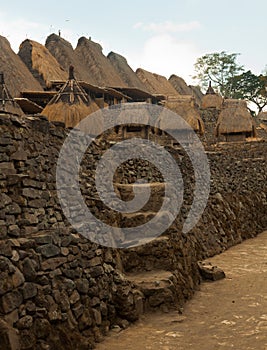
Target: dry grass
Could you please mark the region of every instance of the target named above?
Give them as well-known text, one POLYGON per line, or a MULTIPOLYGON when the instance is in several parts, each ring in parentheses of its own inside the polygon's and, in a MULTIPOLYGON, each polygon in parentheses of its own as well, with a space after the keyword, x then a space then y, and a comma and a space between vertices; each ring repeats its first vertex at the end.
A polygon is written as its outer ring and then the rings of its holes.
POLYGON ((50 53, 46 47, 32 40, 26 39, 20 46, 19 55, 24 62, 26 64, 30 71, 34 71, 35 75, 37 73, 44 82, 46 87, 50 87, 50 80, 66 80, 68 76, 67 72, 63 68, 57 61, 54 56, 50 53))
POLYGON ((220 134, 241 133, 251 133, 254 138, 255 136, 255 125, 252 117, 246 106, 246 102, 244 101, 228 99, 224 101, 222 110, 219 116, 216 128, 216 135, 219 136, 220 134))
POLYGON ((207 94, 203 96, 201 103, 201 107, 202 109, 213 108, 220 110, 222 107, 223 99, 220 95, 216 94, 207 94))
POLYGON ((136 72, 136 73, 138 77, 142 82, 145 86, 148 92, 152 94, 158 94, 166 96, 173 95, 179 95, 178 93, 168 80, 163 76, 153 73, 152 73, 140 68, 138 68, 136 72))
MULTIPOLYGON (((56 103, 47 105, 42 112, 42 115, 46 115, 49 121, 57 121, 64 122, 66 127, 70 127, 72 128, 76 126, 79 122, 89 115, 95 112, 99 109, 97 105, 93 102, 88 106, 82 103, 70 104, 65 103, 60 101, 56 103)), ((98 130, 99 125, 94 125, 98 130)))
POLYGON ((46 40, 45 46, 49 51, 55 58, 61 67, 62 66, 66 72, 72 64, 75 68, 75 75, 78 80, 83 80, 89 83, 94 84, 96 83, 90 74, 85 64, 83 59, 80 58, 74 50, 72 46, 69 42, 55 34, 51 34, 46 40))
MULTIPOLYGON (((204 132, 204 124, 201 118, 200 114, 198 110, 195 106, 194 99, 191 97, 184 97, 173 100, 166 100, 164 106, 167 108, 171 110, 183 118, 191 127, 194 131, 196 131, 202 135, 204 132)), ((160 125, 172 130, 176 130, 177 126, 172 124, 171 121, 165 120, 160 120, 160 125)))
POLYGON ((127 87, 136 88, 146 91, 146 87, 141 81, 136 74, 128 64, 127 60, 122 56, 116 53, 112 52, 111 51, 107 57, 118 74, 122 80, 127 86, 127 87))
POLYGON ((41 91, 43 90, 41 86, 28 69, 22 61, 19 56, 15 54, 11 48, 9 43, 7 39, 1 36, 0 37, 0 71, 4 72, 6 85, 9 91, 13 97, 19 97, 21 91, 33 91, 31 90, 41 91))
POLYGON ((127 86, 120 77, 118 73, 114 68, 110 61, 102 52, 102 47, 98 44, 82 36, 78 41, 77 47, 74 51, 75 53, 80 59, 84 64, 89 74, 95 85, 102 86, 113 86, 122 87, 127 86))

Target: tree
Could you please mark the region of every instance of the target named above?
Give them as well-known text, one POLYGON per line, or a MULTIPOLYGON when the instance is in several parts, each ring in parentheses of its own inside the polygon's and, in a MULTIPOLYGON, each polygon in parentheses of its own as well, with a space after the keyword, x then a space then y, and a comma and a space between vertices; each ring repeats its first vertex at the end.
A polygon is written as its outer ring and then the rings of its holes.
POLYGON ((250 71, 247 71, 238 76, 233 77, 228 80, 228 84, 232 92, 230 97, 237 98, 241 98, 254 103, 257 107, 260 113, 264 107, 267 106, 267 76, 262 74, 258 76, 254 74, 250 71))
POLYGON ((240 75, 244 70, 243 66, 239 65, 236 61, 239 54, 237 53, 233 53, 229 54, 224 51, 219 53, 215 53, 207 54, 197 59, 195 65, 195 69, 196 75, 192 78, 198 79, 201 87, 206 89, 208 86, 210 80, 213 84, 215 89, 225 97, 231 97, 231 91, 229 91, 230 86, 228 83, 229 79, 237 75, 240 75))

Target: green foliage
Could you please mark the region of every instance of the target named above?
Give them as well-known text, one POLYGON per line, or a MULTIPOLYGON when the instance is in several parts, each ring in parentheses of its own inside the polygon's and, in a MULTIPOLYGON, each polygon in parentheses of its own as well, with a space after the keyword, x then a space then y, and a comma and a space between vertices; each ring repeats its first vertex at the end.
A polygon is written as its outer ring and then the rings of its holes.
POLYGON ((239 54, 237 53, 233 53, 229 54, 224 51, 219 53, 215 53, 207 54, 197 59, 195 66, 195 70, 196 74, 193 78, 198 80, 202 88, 206 89, 210 80, 214 87, 222 96, 229 97, 231 96, 231 90, 228 89, 231 87, 228 83, 229 79, 237 75, 240 75, 244 70, 243 66, 239 65, 236 61, 239 54))
POLYGON ((254 103, 257 107, 259 112, 267 105, 267 76, 262 74, 258 76, 254 74, 250 71, 248 71, 233 77, 228 80, 229 89, 231 90, 231 97, 236 98, 240 98, 254 103))

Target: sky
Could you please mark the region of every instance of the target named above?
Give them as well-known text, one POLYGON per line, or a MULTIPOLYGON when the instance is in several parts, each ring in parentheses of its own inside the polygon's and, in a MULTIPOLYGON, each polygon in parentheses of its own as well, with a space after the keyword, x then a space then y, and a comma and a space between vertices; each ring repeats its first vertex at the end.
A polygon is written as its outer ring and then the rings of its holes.
POLYGON ((87 1, 83 0, 69 1, 55 1, 48 0, 40 2, 35 0, 23 1, 2 1, 0 8, 0 34, 8 39, 14 51, 18 52, 19 44, 27 38, 44 44, 47 37, 50 33, 61 31, 61 36, 70 42, 75 49, 79 37, 84 36, 89 37, 102 45, 104 54, 114 51, 126 57, 128 62, 134 70, 140 67, 155 73, 162 74, 168 78, 172 73, 184 78, 188 84, 197 83, 191 78, 194 74, 194 64, 197 58, 207 53, 226 51, 230 53, 241 53, 237 61, 255 74, 260 74, 267 65, 267 0, 225 0, 221 1, 209 0, 139 0, 87 1))

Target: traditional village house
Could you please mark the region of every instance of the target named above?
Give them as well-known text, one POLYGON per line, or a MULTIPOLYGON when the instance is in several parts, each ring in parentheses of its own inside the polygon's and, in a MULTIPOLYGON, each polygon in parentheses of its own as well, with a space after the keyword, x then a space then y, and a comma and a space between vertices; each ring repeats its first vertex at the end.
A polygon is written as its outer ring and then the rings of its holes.
POLYGON ((216 135, 219 141, 244 141, 248 138, 255 137, 256 135, 256 129, 254 121, 249 111, 248 111, 246 102, 241 100, 233 99, 226 99, 223 104, 222 109, 219 116, 216 127, 216 135))
POLYGON ((215 92, 211 85, 211 82, 209 82, 209 86, 206 93, 203 97, 201 103, 201 108, 203 109, 207 109, 211 108, 213 109, 220 110, 222 107, 223 99, 220 95, 215 92))
MULTIPOLYGON (((51 121, 60 121, 65 123, 66 127, 74 128, 80 121, 95 111, 99 110, 99 108, 95 102, 88 96, 84 90, 77 81, 74 76, 74 70, 73 66, 70 66, 69 71, 69 78, 59 91, 51 100, 43 110, 41 115, 45 115, 51 121)), ((98 128, 97 124, 95 127, 98 128)))

